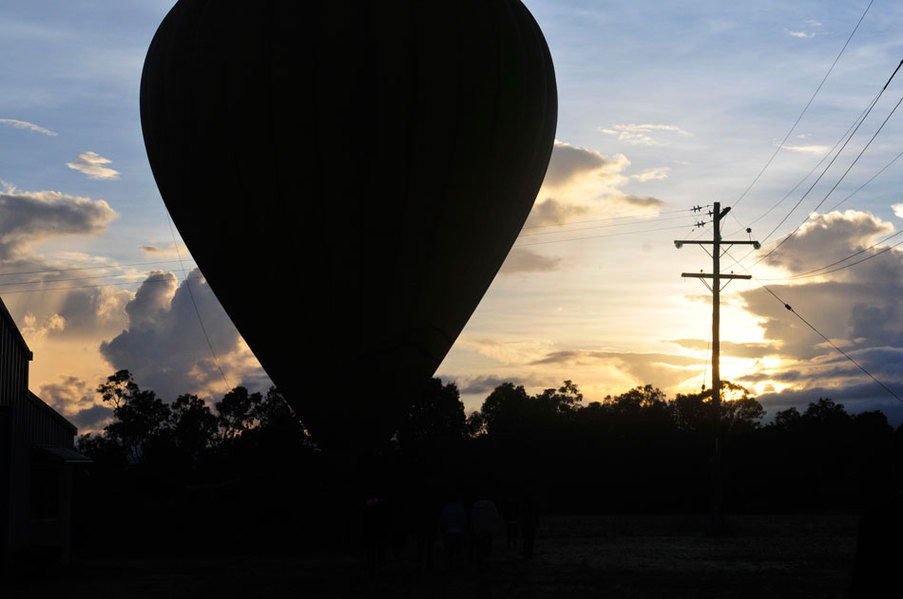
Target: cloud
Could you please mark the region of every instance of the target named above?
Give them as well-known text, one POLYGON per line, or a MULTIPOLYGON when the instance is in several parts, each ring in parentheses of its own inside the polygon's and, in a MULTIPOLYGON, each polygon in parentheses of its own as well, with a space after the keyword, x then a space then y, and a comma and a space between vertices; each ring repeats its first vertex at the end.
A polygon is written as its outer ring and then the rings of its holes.
POLYGON ((79 429, 78 434, 101 431, 105 425, 112 421, 113 416, 111 407, 100 403, 100 399, 95 392, 95 387, 75 376, 60 376, 56 382, 45 384, 40 386, 37 394, 41 399, 63 415, 79 429))
POLYGON ((125 308, 128 319, 128 327, 112 339, 101 343, 100 352, 114 369, 129 369, 141 387, 152 389, 168 401, 184 393, 194 393, 204 396, 220 394, 230 387, 250 380, 249 388, 269 387, 267 378, 198 270, 194 270, 179 284, 172 272, 153 271, 145 280, 125 308))
POLYGON ((20 329, 23 336, 29 346, 33 351, 42 346, 48 335, 53 332, 63 331, 66 327, 66 323, 65 318, 56 313, 52 314, 41 322, 31 313, 26 313, 24 320, 24 326, 20 329))
MULTIPOLYGON (((738 343, 725 340, 721 340, 720 344, 721 348, 721 355, 725 356, 741 358, 755 359, 778 354, 779 352, 778 348, 772 343, 738 343)), ((709 352, 711 348, 709 342, 696 339, 677 339, 670 342, 682 347, 693 350, 709 352)))
POLYGON ((561 262, 560 258, 546 256, 524 248, 513 248, 508 255, 499 272, 501 274, 509 274, 521 272, 544 272, 557 270, 560 266, 561 262))
POLYGON ((818 155, 825 155, 830 149, 830 147, 822 145, 801 145, 793 146, 784 144, 783 149, 790 151, 802 153, 808 153, 818 155))
POLYGON ((169 242, 171 243, 161 245, 152 243, 143 244, 138 246, 141 251, 150 257, 157 258, 171 257, 179 259, 184 258, 190 259, 190 253, 185 245, 181 243, 169 242))
POLYGON ((45 128, 30 122, 14 119, 0 118, 0 124, 14 127, 14 128, 36 132, 48 136, 57 136, 57 133, 45 128))
POLYGON ((131 292, 111 285, 90 284, 99 281, 130 280, 131 275, 115 267, 113 271, 84 267, 85 261, 66 264, 54 263, 41 260, 25 260, 5 264, 6 275, 3 279, 4 301, 32 349, 46 358, 43 352, 36 351, 44 344, 56 340, 82 341, 95 340, 102 336, 115 334, 123 329, 127 322, 124 308, 132 296, 131 292), (16 270, 35 274, 12 275, 16 270), (74 263, 78 274, 74 278, 71 269, 74 263), (81 283, 86 278, 89 284, 81 283))
POLYGON ((826 214, 812 214, 807 222, 777 250, 768 256, 766 262, 773 266, 781 266, 795 273, 800 273, 820 267, 850 255, 851 251, 857 251, 874 245, 878 239, 893 232, 893 225, 866 212, 849 210, 844 212, 833 212, 826 214))
POLYGON ((656 213, 665 203, 655 198, 627 194, 622 190, 628 183, 635 182, 639 183, 667 178, 667 168, 650 169, 634 176, 626 173, 631 163, 623 154, 607 157, 594 150, 578 147, 556 140, 545 180, 524 229, 526 234, 534 234, 530 229, 543 226, 567 224, 575 218, 647 215, 656 213))
POLYGON ((100 179, 104 180, 113 179, 118 179, 120 173, 114 169, 104 166, 111 163, 111 160, 100 156, 97 153, 89 151, 78 154, 74 162, 66 163, 68 167, 83 173, 92 179, 100 179))
POLYGON ((69 375, 59 376, 57 382, 43 384, 39 388, 37 393, 40 398, 65 416, 70 416, 95 405, 93 387, 83 380, 75 376, 69 375))
POLYGON ((537 227, 542 227, 550 225, 560 225, 565 224, 574 218, 588 213, 590 208, 586 206, 562 203, 554 198, 550 197, 535 205, 524 228, 526 230, 537 227))
MULTIPOLYGON (((889 386, 899 385, 903 378, 903 311, 899 306, 899 299, 903 294, 903 251, 879 246, 871 248, 879 238, 893 231, 892 225, 868 213, 849 211, 816 216, 768 260, 770 264, 801 273, 837 261, 858 252, 856 259, 872 258, 848 268, 814 278, 802 278, 740 293, 746 309, 759 324, 766 342, 775 348, 780 359, 746 379, 757 382, 773 381, 798 391, 815 388, 838 389, 861 384, 869 379, 859 366, 889 386), (855 364, 823 339, 821 334, 830 339, 859 365, 855 364), (787 310, 782 302, 792 306, 793 312, 787 310)), ((872 396, 880 397, 882 393, 880 386, 874 385, 872 396)))
POLYGON ((487 395, 492 392, 495 388, 504 383, 509 382, 515 385, 522 385, 526 387, 534 387, 546 385, 545 381, 532 376, 521 376, 507 377, 494 374, 483 375, 460 377, 450 376, 442 377, 454 381, 462 395, 487 395))
POLYGON ((661 132, 677 134, 683 136, 691 136, 692 134, 673 125, 657 124, 619 124, 608 128, 598 128, 600 132, 617 137, 619 141, 625 141, 632 144, 639 145, 659 145, 659 141, 653 138, 653 134, 661 132))
POLYGON ((896 217, 903 218, 903 203, 899 203, 891 206, 892 209, 896 217))
MULTIPOLYGON (((903 423, 903 403, 896 400, 872 382, 851 385, 840 388, 836 387, 816 386, 804 389, 786 389, 779 392, 768 392, 758 395, 757 399, 766 410, 768 420, 772 419, 777 412, 786 410, 792 407, 803 413, 808 406, 822 398, 829 398, 842 405, 847 412, 851 414, 880 409, 887 417, 892 426, 896 427, 903 423)), ((896 384, 894 388, 898 395, 903 396, 903 385, 896 384)))
POLYGON ((792 37, 803 39, 807 39, 815 37, 815 32, 794 31, 786 28, 784 30, 786 34, 792 37))
POLYGON ((667 179, 670 169, 666 167, 653 169, 634 175, 630 175, 629 179, 637 181, 644 182, 654 180, 660 180, 667 179))
POLYGON ((93 433, 97 433, 101 432, 105 425, 113 420, 113 413, 112 408, 104 405, 95 405, 79 411, 66 417, 78 428, 78 434, 93 433))
POLYGON ((618 198, 618 200, 632 206, 643 208, 661 208, 665 206, 665 202, 659 199, 650 196, 642 197, 631 195, 623 195, 618 198))
POLYGON ((37 242, 69 235, 96 235, 103 231, 110 222, 118 216, 105 201, 81 197, 74 197, 52 191, 39 192, 0 193, 0 261, 6 261, 17 258, 21 258, 31 245, 37 242))
POLYGON ((577 349, 550 352, 541 358, 529 363, 533 366, 544 365, 565 365, 575 368, 583 367, 594 364, 608 363, 620 371, 627 374, 638 384, 651 384, 664 388, 672 387, 684 382, 689 378, 697 376, 696 369, 702 364, 698 358, 679 354, 630 352, 619 352, 577 349))
POLYGON ((545 176, 544 185, 554 187, 560 187, 574 180, 583 174, 599 171, 611 163, 609 159, 598 152, 578 147, 556 140, 554 144, 553 151, 545 176))

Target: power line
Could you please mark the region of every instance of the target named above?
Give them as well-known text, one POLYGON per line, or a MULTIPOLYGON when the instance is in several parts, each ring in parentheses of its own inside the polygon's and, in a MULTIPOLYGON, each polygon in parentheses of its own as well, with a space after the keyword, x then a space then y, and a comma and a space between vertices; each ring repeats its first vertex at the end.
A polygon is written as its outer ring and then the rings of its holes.
POLYGON ((555 243, 560 243, 591 239, 596 239, 629 235, 635 235, 644 233, 657 232, 671 230, 683 230, 687 226, 674 226, 670 227, 666 227, 616 233, 570 238, 554 240, 540 241, 529 243, 516 243, 513 248, 527 247, 531 246, 555 243))
POLYGON ((760 279, 752 275, 747 267, 744 266, 730 255, 729 251, 724 251, 737 265, 745 270, 752 278, 760 283, 762 288, 764 289, 809 328, 874 381, 897 400, 903 402, 903 399, 887 386, 873 375, 863 366, 826 336, 817 329, 788 303, 781 298, 767 285, 760 279))
MULTIPOLYGON (((559 228, 568 225, 549 225, 552 227, 558 227, 558 230, 521 233, 520 238, 533 237, 566 233, 616 227, 628 226, 635 225, 642 222, 647 222, 651 220, 664 221, 669 221, 686 218, 685 213, 678 216, 663 217, 651 217, 641 218, 633 217, 631 221, 592 226, 593 227, 584 227, 568 229, 563 229, 559 228)), ((579 223, 567 223, 570 225, 579 223)), ((588 223, 593 221, 582 221, 588 223)))
POLYGON ((818 330, 792 307, 771 290, 768 286, 763 284, 762 287, 777 300, 784 305, 785 308, 792 313, 809 328, 841 354, 892 396, 903 404, 903 399, 896 393, 873 375, 864 367, 845 351, 838 346, 830 339, 818 330))
POLYGON ((796 120, 786 134, 780 144, 760 171, 746 189, 733 204, 734 209, 739 204, 758 181, 771 164, 801 120, 822 88, 824 84, 834 69, 865 17, 871 7, 874 0, 871 0, 857 22, 854 28, 823 78, 796 120))
MULTIPOLYGON (((844 172, 823 198, 809 214, 819 209, 859 160, 899 107, 903 101, 903 95, 881 124, 844 172)), ((846 146, 856 131, 852 134, 847 140, 826 168, 813 183, 791 210, 764 239, 768 239, 791 215, 827 171, 846 146)), ((810 220, 808 215, 796 228, 778 242, 770 251, 760 258, 752 265, 753 267, 766 259, 798 232, 803 225, 810 220)), ((903 65, 902 59, 885 85, 884 90, 903 65)), ((857 130, 863 121, 862 119, 855 129, 857 130)))
MULTIPOLYGON (((834 154, 829 163, 823 170, 782 220, 763 238, 763 242, 770 238, 792 214, 820 181, 843 151, 869 115, 902 66, 902 59, 881 89, 867 107, 854 122, 854 123, 828 153, 819 162, 799 183, 764 214, 752 222, 756 222, 772 211, 786 199, 804 181, 808 178, 829 155, 834 154), (843 144, 835 154, 834 150, 842 140, 843 144)), ((817 206, 821 206, 858 160, 884 126, 899 104, 894 108, 857 157, 827 195, 822 200, 817 206)), ((757 264, 769 256, 770 252, 758 259, 757 264)), ((804 220, 791 235, 797 231, 806 221, 804 220)), ((773 251, 787 240, 783 239, 773 251)))
MULTIPOLYGON (((7 290, 2 293, 5 295, 27 293, 41 293, 51 291, 67 291, 85 289, 94 289, 108 287, 116 287, 134 285, 133 281, 127 282, 90 285, 69 285, 57 287, 48 287, 36 289, 19 289, 7 290)), ((141 283, 144 284, 170 283, 171 279, 146 279, 141 283)), ((195 277, 190 276, 186 279, 197 280, 204 278, 200 275, 195 277)))
POLYGON ((169 214, 167 212, 167 219, 174 245, 183 273, 183 277, 185 281, 185 287, 187 291, 201 330, 212 357, 225 386, 225 392, 228 393, 231 387, 219 360, 211 341, 207 330, 202 318, 191 287, 191 283, 186 272, 176 238, 172 221, 169 214))
POLYGON ((680 210, 661 211, 658 215, 648 217, 644 216, 627 215, 611 217, 599 219, 594 219, 579 221, 573 221, 565 223, 559 223, 543 225, 534 225, 522 227, 522 231, 527 231, 537 229, 560 227, 578 224, 586 224, 602 222, 608 222, 618 220, 646 220, 650 218, 658 218, 662 215, 679 214, 684 214, 695 211, 692 209, 682 209, 680 210))
POLYGON ((894 237, 903 234, 903 229, 878 242, 869 247, 858 251, 840 260, 819 268, 786 277, 762 278, 758 280, 769 280, 774 281, 791 280, 825 275, 854 266, 881 255, 903 244, 903 241, 898 242, 864 258, 855 262, 831 269, 831 267, 841 264, 876 247, 894 237))
POLYGON ((155 261, 132 263, 120 265, 101 265, 81 267, 59 268, 41 270, 0 272, 0 277, 7 276, 47 274, 53 274, 78 271, 87 270, 122 269, 133 267, 164 264, 181 263, 181 260, 167 260, 163 261, 155 261))
POLYGON ((879 176, 900 158, 903 157, 903 152, 898 154, 889 162, 855 190, 832 207, 828 209, 828 213, 833 211, 848 200, 855 195, 879 176))

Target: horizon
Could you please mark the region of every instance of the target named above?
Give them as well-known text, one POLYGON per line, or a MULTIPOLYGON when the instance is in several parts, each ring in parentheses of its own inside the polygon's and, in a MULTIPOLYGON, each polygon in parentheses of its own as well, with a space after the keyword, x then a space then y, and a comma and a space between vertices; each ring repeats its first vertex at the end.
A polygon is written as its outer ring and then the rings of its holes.
MULTIPOLYGON (((601 7, 583 0, 526 0, 552 51, 558 86, 559 118, 552 158, 532 212, 505 263, 434 376, 457 385, 469 413, 503 380, 524 385, 531 395, 569 379, 579 385, 588 403, 650 383, 670 396, 710 385, 711 293, 697 281, 682 280, 680 273, 711 269, 710 258, 697 247, 674 248, 674 240, 711 238, 705 212, 715 202, 732 209, 723 226, 726 239, 760 239, 761 251, 731 250, 722 259, 722 271, 750 272, 753 281, 733 281, 722 294, 722 379, 746 386, 773 418, 774 412, 829 397, 852 413, 880 409, 896 428, 902 421, 903 369, 903 315, 896 306, 903 287, 903 253, 897 245, 903 209, 897 160, 903 153, 903 128, 895 111, 903 84, 896 72, 903 50, 896 33, 903 22, 903 7, 861 1, 725 7, 722 3, 617 2, 601 7)), ((105 414, 94 389, 111 373, 124 368, 167 401, 187 392, 214 399, 237 385, 263 392, 272 384, 203 279, 164 207, 147 162, 138 114, 138 85, 147 46, 173 0, 116 4, 103 10, 53 1, 15 1, 0 9, 7 93, 0 101, 0 216, 0 295, 35 355, 31 368, 32 391, 84 430, 102 429, 105 414)))

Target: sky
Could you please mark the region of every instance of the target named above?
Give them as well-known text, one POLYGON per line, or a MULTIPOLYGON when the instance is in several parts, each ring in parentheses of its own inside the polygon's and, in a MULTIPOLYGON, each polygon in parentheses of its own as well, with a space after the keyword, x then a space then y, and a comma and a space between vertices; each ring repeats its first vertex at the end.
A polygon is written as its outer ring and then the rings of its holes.
MULTIPOLYGON (((524 0, 546 36, 555 65, 559 98, 558 127, 550 167, 531 214, 507 260, 436 374, 458 386, 467 410, 477 409, 494 386, 509 380, 536 392, 573 379, 588 403, 650 383, 671 395, 711 385, 711 292, 698 280, 680 274, 712 271, 711 259, 700 244, 674 245, 674 239, 711 240, 713 203, 732 208, 723 221, 724 240, 761 240, 763 248, 728 247, 721 270, 754 277, 727 284, 721 300, 721 377, 748 386, 770 414, 829 396, 852 412, 881 408, 896 425, 903 420, 903 282, 903 222, 903 116, 894 111, 903 94, 903 75, 893 76, 903 56, 903 5, 885 0, 783 2, 524 0)), ((0 293, 35 356, 29 377, 31 389, 85 431, 99 429, 110 415, 93 390, 109 375, 123 367, 166 400, 191 392, 214 400, 236 384, 263 391, 271 384, 210 290, 169 218, 147 163, 138 111, 139 81, 147 46, 173 0, 8 0, 0 6, 0 293)))

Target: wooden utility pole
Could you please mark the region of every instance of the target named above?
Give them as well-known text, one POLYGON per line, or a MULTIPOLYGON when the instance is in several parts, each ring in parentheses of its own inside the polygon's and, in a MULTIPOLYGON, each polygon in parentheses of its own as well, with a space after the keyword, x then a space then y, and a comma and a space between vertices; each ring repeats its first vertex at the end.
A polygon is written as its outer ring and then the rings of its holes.
POLYGON ((698 278, 709 288, 713 295, 712 318, 712 398, 713 440, 712 481, 712 532, 717 535, 724 531, 722 492, 721 449, 721 389, 720 366, 720 294, 722 287, 721 280, 751 279, 751 275, 723 274, 720 270, 720 260, 722 253, 722 246, 743 245, 751 245, 758 250, 760 246, 759 241, 731 240, 722 240, 720 232, 722 219, 730 210, 729 206, 721 210, 720 202, 715 202, 713 211, 709 213, 713 218, 713 237, 711 241, 697 240, 675 240, 675 247, 680 248, 685 244, 696 244, 701 246, 712 245, 711 257, 713 261, 713 273, 682 273, 682 277, 698 278), (707 284, 706 279, 712 279, 712 285, 707 284))

